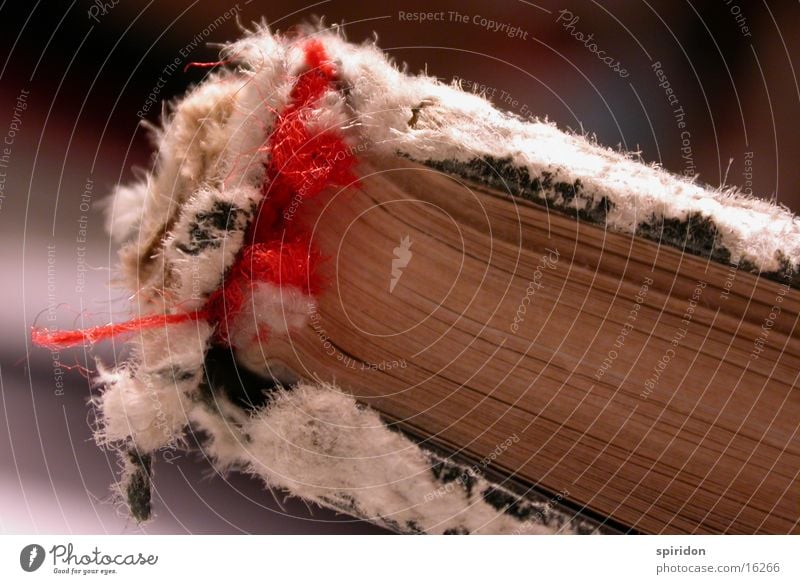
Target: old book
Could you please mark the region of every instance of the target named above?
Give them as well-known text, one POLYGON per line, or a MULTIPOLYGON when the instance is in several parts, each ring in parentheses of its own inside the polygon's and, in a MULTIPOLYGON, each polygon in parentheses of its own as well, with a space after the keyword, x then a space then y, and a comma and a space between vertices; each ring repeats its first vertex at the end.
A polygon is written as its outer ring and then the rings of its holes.
POLYGON ((207 457, 220 467, 242 469, 272 487, 405 533, 579 533, 612 530, 651 533, 789 533, 798 531, 800 454, 797 433, 800 417, 798 319, 800 272, 800 221, 784 208, 736 192, 702 185, 538 120, 521 120, 457 86, 399 71, 375 46, 350 44, 335 32, 312 28, 281 36, 261 27, 225 48, 219 70, 175 104, 156 137, 157 164, 136 183, 117 187, 109 218, 110 233, 122 245, 117 276, 134 297, 131 320, 74 331, 34 330, 34 342, 55 349, 127 333, 131 350, 118 363, 98 369, 98 442, 123 453, 122 489, 134 518, 149 519, 152 465, 160 449, 181 446, 187 426, 202 432, 207 457))
POLYGON ((271 347, 271 353, 304 377, 335 382, 409 431, 479 461, 512 436, 516 440, 491 462, 494 468, 552 493, 563 493, 575 506, 645 533, 796 533, 800 511, 797 476, 800 465, 798 374, 800 363, 797 323, 800 295, 788 285, 657 242, 659 236, 683 239, 687 246, 716 236, 703 222, 691 217, 682 225, 664 224, 642 236, 619 233, 528 201, 524 191, 510 193, 399 158, 371 159, 357 195, 344 193, 303 210, 319 247, 332 255, 332 287, 321 296, 307 325, 271 347))

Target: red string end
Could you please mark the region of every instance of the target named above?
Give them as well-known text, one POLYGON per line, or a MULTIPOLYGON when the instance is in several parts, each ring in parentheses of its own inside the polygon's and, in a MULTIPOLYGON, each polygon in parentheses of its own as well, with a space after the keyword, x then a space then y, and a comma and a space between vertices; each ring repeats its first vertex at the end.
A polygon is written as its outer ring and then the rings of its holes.
POLYGON ((122 334, 130 333, 194 320, 204 319, 208 316, 202 311, 173 314, 158 314, 131 320, 121 323, 115 323, 76 330, 65 331, 61 330, 53 330, 43 327, 32 327, 31 339, 35 345, 52 350, 56 350, 86 344, 92 344, 122 334))

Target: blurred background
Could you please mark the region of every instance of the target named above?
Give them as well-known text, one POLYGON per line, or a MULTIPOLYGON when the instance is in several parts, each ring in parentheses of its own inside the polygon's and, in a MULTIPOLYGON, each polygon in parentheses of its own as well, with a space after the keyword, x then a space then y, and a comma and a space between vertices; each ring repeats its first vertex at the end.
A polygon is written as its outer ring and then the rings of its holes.
POLYGON ((116 251, 104 232, 101 204, 115 183, 132 179, 136 168, 151 165, 151 144, 139 118, 157 123, 161 106, 147 107, 150 93, 168 101, 200 81, 208 71, 197 67, 164 75, 164 68, 178 57, 182 63, 216 60, 217 44, 238 37, 242 25, 263 19, 279 31, 318 17, 340 25, 352 42, 377 38, 381 49, 412 72, 424 71, 445 81, 460 79, 464 88, 484 92, 499 106, 519 115, 546 117, 563 127, 596 135, 599 143, 641 152, 642 158, 714 186, 727 183, 800 212, 800 90, 796 68, 800 50, 800 5, 793 1, 536 1, 328 1, 126 0, 50 2, 4 1, 0 5, 0 261, 2 265, 0 324, 0 533, 379 533, 377 528, 264 491, 259 482, 237 475, 216 475, 202 453, 171 453, 156 463, 155 521, 139 527, 109 500, 117 465, 115 456, 97 449, 92 440, 89 373, 96 359, 113 360, 113 346, 53 353, 30 347, 29 331, 49 307, 62 328, 107 322, 110 314, 126 315, 126 295, 108 285, 116 251), (428 22, 411 21, 408 13, 439 13, 428 22), (619 65, 609 67, 592 51, 601 51, 619 65))

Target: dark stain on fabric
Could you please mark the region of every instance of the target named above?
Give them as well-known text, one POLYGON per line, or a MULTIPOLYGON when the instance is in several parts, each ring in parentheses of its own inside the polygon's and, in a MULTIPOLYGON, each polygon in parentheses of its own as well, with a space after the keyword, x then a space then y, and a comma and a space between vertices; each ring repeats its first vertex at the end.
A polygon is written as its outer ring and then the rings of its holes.
POLYGON ((470 473, 468 469, 448 462, 444 460, 438 460, 431 465, 431 471, 435 479, 445 485, 456 481, 464 490, 468 497, 471 497, 477 478, 470 473))
MULTIPOLYGON (((603 226, 609 212, 614 209, 614 203, 605 196, 598 198, 589 195, 580 179, 573 182, 560 180, 556 171, 543 171, 537 176, 531 176, 527 168, 516 166, 510 157, 499 158, 488 156, 465 161, 451 160, 425 160, 420 162, 439 171, 483 184, 497 190, 579 219, 603 226)), ((652 215, 637 225, 635 235, 726 265, 731 265, 731 251, 719 242, 717 226, 710 217, 694 212, 682 218, 652 215)), ((737 263, 740 269, 800 290, 800 264, 793 265, 783 253, 778 252, 776 259, 780 267, 774 271, 760 271, 752 261, 743 258, 737 263)))
POLYGON ((595 223, 604 224, 609 211, 613 208, 613 204, 606 196, 596 199, 588 196, 580 179, 571 182, 558 179, 557 172, 543 171, 539 176, 531 176, 528 169, 514 165, 511 157, 499 158, 488 156, 467 161, 447 160, 443 161, 433 160, 421 161, 425 165, 440 171, 484 184, 494 189, 561 212, 565 214, 595 223), (579 204, 575 199, 581 199, 579 204))
POLYGON ((229 202, 216 200, 210 210, 197 212, 194 220, 189 224, 188 237, 188 242, 183 242, 176 244, 176 248, 190 255, 197 255, 209 248, 219 248, 229 231, 243 228, 242 220, 247 215, 246 211, 229 202))
POLYGON ((128 478, 126 489, 127 501, 131 516, 138 522, 142 522, 148 520, 151 515, 151 500, 152 460, 150 454, 141 454, 133 448, 128 453, 129 461, 133 464, 134 468, 128 478))

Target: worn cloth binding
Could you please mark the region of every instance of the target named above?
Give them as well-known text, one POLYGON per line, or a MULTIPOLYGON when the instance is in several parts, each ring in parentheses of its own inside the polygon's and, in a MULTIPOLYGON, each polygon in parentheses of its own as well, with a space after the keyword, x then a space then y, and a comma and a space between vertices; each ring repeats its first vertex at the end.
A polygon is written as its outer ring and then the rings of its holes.
POLYGON ((378 415, 332 385, 301 382, 261 393, 246 406, 229 396, 233 388, 210 382, 208 351, 229 351, 240 368, 288 382, 293 374, 269 358, 269 339, 305 325, 324 284, 315 277, 320 255, 294 217, 304 200, 356 184, 358 152, 408 158, 617 231, 653 239, 797 286, 800 263, 800 222, 784 208, 725 189, 710 189, 541 121, 525 121, 498 110, 482 97, 424 75, 412 76, 398 69, 374 44, 349 44, 337 31, 311 27, 290 35, 278 35, 261 25, 224 49, 219 68, 172 106, 161 127, 152 129, 158 152, 153 170, 137 183, 119 186, 109 207, 108 230, 121 246, 119 273, 122 284, 135 293, 134 318, 124 326, 71 332, 34 330, 34 341, 47 346, 63 346, 132 331, 129 360, 109 368, 98 363, 100 395, 94 400, 100 418, 97 443, 121 451, 125 469, 121 489, 135 518, 148 519, 154 454, 163 447, 181 446, 187 423, 207 433, 205 448, 222 470, 234 469, 260 477, 267 485, 317 503, 406 533, 590 533, 596 528, 542 497, 524 497, 485 478, 477 468, 461 465, 424 449, 383 422, 378 415))

